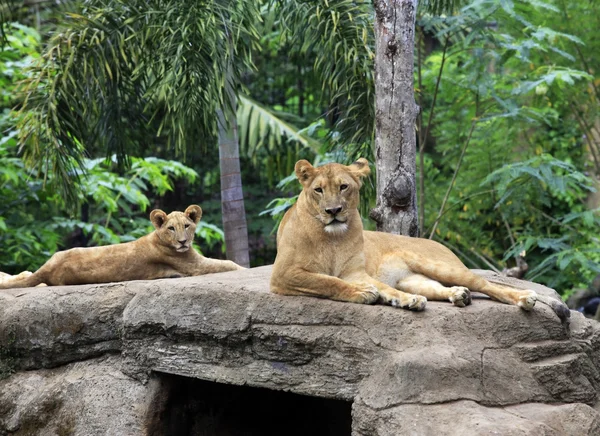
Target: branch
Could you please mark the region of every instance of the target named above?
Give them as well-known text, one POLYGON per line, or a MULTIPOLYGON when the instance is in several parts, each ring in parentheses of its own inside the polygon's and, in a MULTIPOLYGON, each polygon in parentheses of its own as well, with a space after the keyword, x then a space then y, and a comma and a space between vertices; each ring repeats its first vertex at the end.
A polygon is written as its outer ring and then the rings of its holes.
POLYGON ((593 158, 597 173, 600 174, 600 156, 597 155, 600 154, 600 151, 596 150, 596 145, 592 141, 593 138, 595 140, 592 130, 588 125, 583 117, 579 113, 573 102, 569 99, 569 104, 574 114, 581 129, 584 131, 586 140, 590 149, 593 158))
POLYGON ((456 246, 436 236, 435 235, 434 239, 446 246, 461 256, 464 260, 469 262, 474 268, 480 268, 480 265, 471 258, 468 256, 456 246))
POLYGON ((475 250, 475 249, 471 247, 469 250, 472 253, 476 256, 490 268, 494 271, 498 273, 501 273, 499 269, 491 263, 481 254, 476 251, 475 250))
MULTIPOLYGON (((444 67, 450 37, 446 36, 442 55, 442 59, 436 82, 433 98, 425 132, 422 138, 419 142, 419 164, 420 168, 419 177, 419 197, 419 210, 420 218, 419 222, 420 230, 420 235, 423 235, 424 224, 425 196, 424 173, 424 152, 425 144, 428 138, 437 99, 441 77, 444 67)), ((419 59, 419 86, 421 89, 420 51, 420 46, 418 51, 419 59)))
MULTIPOLYGON (((423 142, 423 98, 422 75, 422 52, 423 34, 422 29, 419 27, 417 28, 419 37, 417 41, 417 72, 418 84, 419 112, 417 122, 417 127, 419 136, 418 139, 419 147, 423 142)), ((422 236, 424 231, 424 203, 425 199, 424 186, 424 154, 419 148, 419 153, 419 210, 419 236, 422 236)))
MULTIPOLYGON (((488 190, 480 192, 467 196, 456 202, 446 209, 443 212, 440 218, 451 211, 458 206, 471 199, 481 195, 492 194, 496 191, 493 188, 492 190, 488 190)), ((429 228, 426 233, 430 233, 431 228, 429 228)))
POLYGON ((451 191, 453 187, 459 171, 461 167, 462 161, 467 148, 470 142, 473 132, 478 120, 476 117, 472 122, 470 130, 466 141, 462 148, 460 156, 455 170, 451 181, 449 185, 443 200, 439 211, 428 239, 432 239, 440 219, 443 214, 444 209, 448 199, 451 191))

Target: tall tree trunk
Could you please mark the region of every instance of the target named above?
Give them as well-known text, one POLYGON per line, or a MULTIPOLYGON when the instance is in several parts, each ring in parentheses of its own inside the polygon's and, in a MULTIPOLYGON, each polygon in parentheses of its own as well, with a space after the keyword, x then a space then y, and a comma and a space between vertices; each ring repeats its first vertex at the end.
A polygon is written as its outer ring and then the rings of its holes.
POLYGON ((405 235, 416 236, 418 232, 418 222, 416 192, 416 149, 415 122, 419 109, 414 100, 414 37, 417 0, 374 0, 376 14, 375 23, 376 50, 375 65, 376 115, 376 132, 375 136, 377 181, 377 203, 370 215, 377 223, 377 230, 405 235))
POLYGON ((241 178, 237 124, 235 113, 235 97, 232 93, 228 93, 232 103, 232 111, 226 116, 222 109, 217 112, 218 118, 219 155, 220 162, 222 219, 225 238, 227 258, 244 267, 249 267, 249 256, 247 226, 241 178))

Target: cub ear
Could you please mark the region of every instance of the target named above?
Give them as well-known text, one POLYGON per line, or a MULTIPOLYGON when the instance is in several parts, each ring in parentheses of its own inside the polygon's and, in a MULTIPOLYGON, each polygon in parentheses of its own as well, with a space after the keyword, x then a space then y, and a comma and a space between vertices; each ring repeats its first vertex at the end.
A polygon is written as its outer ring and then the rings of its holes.
POLYGON ((196 224, 199 222, 202 216, 202 209, 197 205, 189 205, 191 206, 187 207, 184 213, 196 224))
POLYGON ((299 160, 295 165, 295 172, 298 179, 302 185, 306 185, 313 177, 316 171, 316 169, 306 160, 299 160))
POLYGON ((371 172, 368 161, 364 158, 360 158, 349 166, 351 172, 358 176, 358 177, 363 178, 369 176, 371 172))
POLYGON ((167 219, 167 214, 163 211, 159 209, 154 209, 150 214, 150 220, 154 226, 157 230, 161 228, 166 221, 167 219))

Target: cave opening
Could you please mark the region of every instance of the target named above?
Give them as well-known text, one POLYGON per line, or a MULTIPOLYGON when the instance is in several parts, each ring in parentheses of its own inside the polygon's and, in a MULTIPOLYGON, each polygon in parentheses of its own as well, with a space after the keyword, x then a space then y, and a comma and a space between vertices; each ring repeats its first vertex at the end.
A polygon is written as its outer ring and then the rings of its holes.
POLYGON ((245 386, 229 385, 169 374, 160 373, 155 375, 159 384, 147 414, 146 425, 146 435, 151 436, 346 436, 351 435, 351 402, 301 395, 288 392, 245 386))

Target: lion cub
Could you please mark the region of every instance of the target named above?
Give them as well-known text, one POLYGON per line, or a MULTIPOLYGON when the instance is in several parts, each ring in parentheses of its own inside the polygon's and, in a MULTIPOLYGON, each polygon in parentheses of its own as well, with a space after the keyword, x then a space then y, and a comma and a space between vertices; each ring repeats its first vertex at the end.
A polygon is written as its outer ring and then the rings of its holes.
POLYGON ((414 310, 424 310, 427 300, 448 300, 460 308, 471 303, 470 290, 483 293, 498 301, 519 306, 530 311, 538 300, 550 305, 561 319, 565 319, 571 314, 565 304, 557 300, 538 295, 533 291, 516 289, 491 283, 470 271, 449 249, 434 241, 379 232, 364 231, 358 209, 361 179, 371 174, 367 159, 360 159, 349 166, 333 163, 316 168, 304 159, 295 164, 296 175, 303 188, 295 205, 285 214, 277 233, 277 254, 271 279, 271 292, 286 295, 307 295, 357 303, 371 304, 379 301, 383 303, 414 310))
POLYGON ((160 209, 153 210, 150 215, 150 219, 156 230, 134 241, 125 243, 106 246, 71 249, 55 253, 42 267, 32 274, 23 273, 0 282, 0 289, 31 287, 44 283, 51 286, 85 284, 135 280, 145 280, 191 276, 245 269, 231 261, 206 258, 193 249, 192 244, 195 234, 196 225, 201 220, 202 210, 198 205, 191 205, 183 212, 173 212, 168 215, 160 209))

